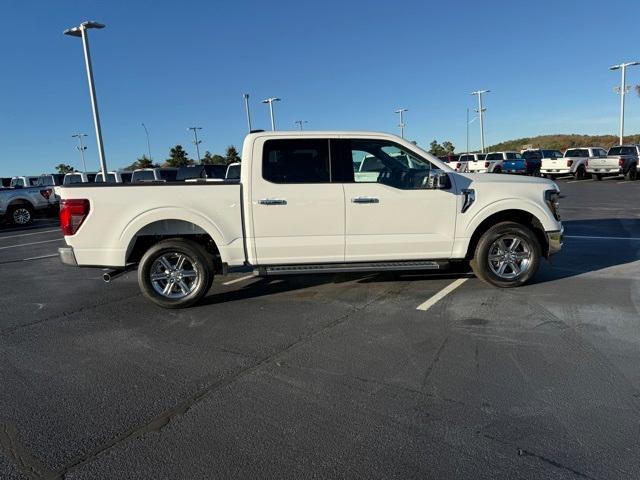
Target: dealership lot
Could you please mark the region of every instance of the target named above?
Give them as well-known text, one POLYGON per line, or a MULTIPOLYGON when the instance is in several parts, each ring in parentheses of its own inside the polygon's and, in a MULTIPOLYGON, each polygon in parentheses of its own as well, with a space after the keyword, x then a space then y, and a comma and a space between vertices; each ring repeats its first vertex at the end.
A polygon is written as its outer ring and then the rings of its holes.
POLYGON ((640 290, 640 183, 613 178, 601 182, 560 179, 561 208, 567 236, 563 252, 541 268, 534 284, 514 290, 496 290, 465 273, 333 275, 260 279, 241 274, 217 279, 202 305, 181 311, 160 310, 139 294, 134 271, 105 286, 100 270, 65 268, 54 256, 62 237, 52 220, 40 219, 29 229, 0 228, 0 284, 0 478, 312 478, 640 478, 640 290))

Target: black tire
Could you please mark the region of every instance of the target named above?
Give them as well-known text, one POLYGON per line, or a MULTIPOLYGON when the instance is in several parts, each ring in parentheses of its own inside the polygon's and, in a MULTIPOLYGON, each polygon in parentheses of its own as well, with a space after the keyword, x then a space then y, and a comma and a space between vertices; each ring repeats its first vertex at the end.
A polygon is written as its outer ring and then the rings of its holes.
POLYGON ((500 174, 502 173, 502 169, 499 167, 497 167, 497 169, 496 167, 492 173, 500 174))
POLYGON ((34 212, 33 208, 29 205, 25 204, 13 205, 15 206, 10 207, 8 214, 8 218, 11 223, 15 225, 21 226, 25 226, 30 224, 33 220, 33 216, 34 212))
POLYGON ((625 175, 625 180, 631 181, 635 181, 637 178, 637 169, 635 165, 632 165, 632 166, 625 175))
POLYGON ((582 165, 577 168, 575 173, 574 176, 576 180, 582 180, 586 179, 587 175, 586 170, 582 165))
POLYGON ((213 282, 215 268, 212 255, 208 253, 202 245, 187 239, 176 238, 161 241, 154 245, 143 255, 138 268, 138 281, 140 289, 145 296, 160 307, 172 309, 185 308, 197 303, 208 292, 213 282), (185 258, 182 265, 191 266, 191 270, 179 269, 178 266, 181 256, 185 258), (164 268, 161 259, 169 262, 169 266, 175 267, 175 270, 169 270, 164 268), (152 273, 165 277, 152 280, 152 273), (166 294, 157 290, 165 285, 166 294), (171 257, 176 259, 176 265, 171 264, 171 257), (187 272, 193 272, 193 276, 186 276, 187 272), (163 273, 158 268, 165 269, 163 273), (186 287, 187 292, 182 288, 186 287))
POLYGON ((594 175, 593 178, 597 181, 601 181, 602 179, 602 174, 592 174, 594 175))
POLYGON ((532 176, 537 177, 542 177, 541 172, 539 168, 537 168, 537 169, 533 171, 532 176))
POLYGON ((481 280, 496 287, 508 288, 520 286, 526 283, 534 276, 538 269, 542 252, 540 242, 532 230, 526 226, 513 222, 502 222, 491 227, 483 234, 477 244, 473 258, 470 263, 473 272, 481 280), (507 248, 504 256, 506 260, 490 260, 489 256, 495 257, 500 255, 496 253, 500 239, 507 248), (520 242, 512 253, 513 257, 505 257, 506 251, 510 251, 509 247, 513 246, 517 237, 520 242), (503 271, 503 276, 498 275, 495 270, 499 271, 502 263, 509 264, 503 271), (521 272, 517 274, 516 267, 523 267, 521 272), (517 260, 514 256, 519 255, 517 260))

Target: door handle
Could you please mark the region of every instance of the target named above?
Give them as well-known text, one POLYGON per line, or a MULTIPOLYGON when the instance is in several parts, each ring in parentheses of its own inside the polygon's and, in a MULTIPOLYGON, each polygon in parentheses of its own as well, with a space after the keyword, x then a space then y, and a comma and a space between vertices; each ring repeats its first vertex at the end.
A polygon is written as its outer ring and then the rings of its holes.
POLYGON ((378 198, 370 197, 357 197, 352 199, 352 203, 369 204, 379 203, 379 199, 378 198))
POLYGON ((286 205, 287 201, 283 199, 262 199, 258 201, 259 204, 264 205, 286 205))

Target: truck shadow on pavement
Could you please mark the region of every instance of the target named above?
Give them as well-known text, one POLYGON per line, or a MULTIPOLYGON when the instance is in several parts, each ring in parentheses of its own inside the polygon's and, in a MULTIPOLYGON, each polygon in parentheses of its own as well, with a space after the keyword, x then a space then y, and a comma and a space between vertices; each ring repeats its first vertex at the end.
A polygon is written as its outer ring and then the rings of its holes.
MULTIPOLYGON (((566 237, 562 251, 547 261, 543 260, 539 271, 530 284, 538 284, 558 280, 629 263, 640 260, 640 219, 632 218, 573 220, 563 222, 566 237)), ((318 274, 260 278, 238 288, 225 291, 216 291, 216 287, 204 298, 200 305, 207 305, 260 297, 306 289, 324 285, 352 282, 363 284, 402 281, 419 281, 443 279, 454 279, 473 276, 466 261, 452 266, 449 270, 436 273, 428 271, 364 273, 318 274)))
POLYGON ((542 264, 532 283, 542 283, 602 270, 608 268, 632 263, 640 259, 640 218, 608 218, 604 219, 570 220, 562 222, 565 228, 565 238, 563 247, 561 252, 542 264))

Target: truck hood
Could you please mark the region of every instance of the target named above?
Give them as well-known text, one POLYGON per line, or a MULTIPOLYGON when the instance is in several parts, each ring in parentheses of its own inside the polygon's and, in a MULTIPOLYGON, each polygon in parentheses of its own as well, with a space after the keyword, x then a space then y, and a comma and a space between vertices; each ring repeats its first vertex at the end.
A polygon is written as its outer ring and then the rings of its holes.
POLYGON ((458 174, 458 176, 463 177, 472 183, 479 184, 477 183, 484 184, 484 183, 491 184, 501 184, 505 183, 512 184, 527 184, 548 185, 551 187, 557 187, 556 183, 550 180, 544 178, 503 174, 480 173, 464 174, 458 174))

